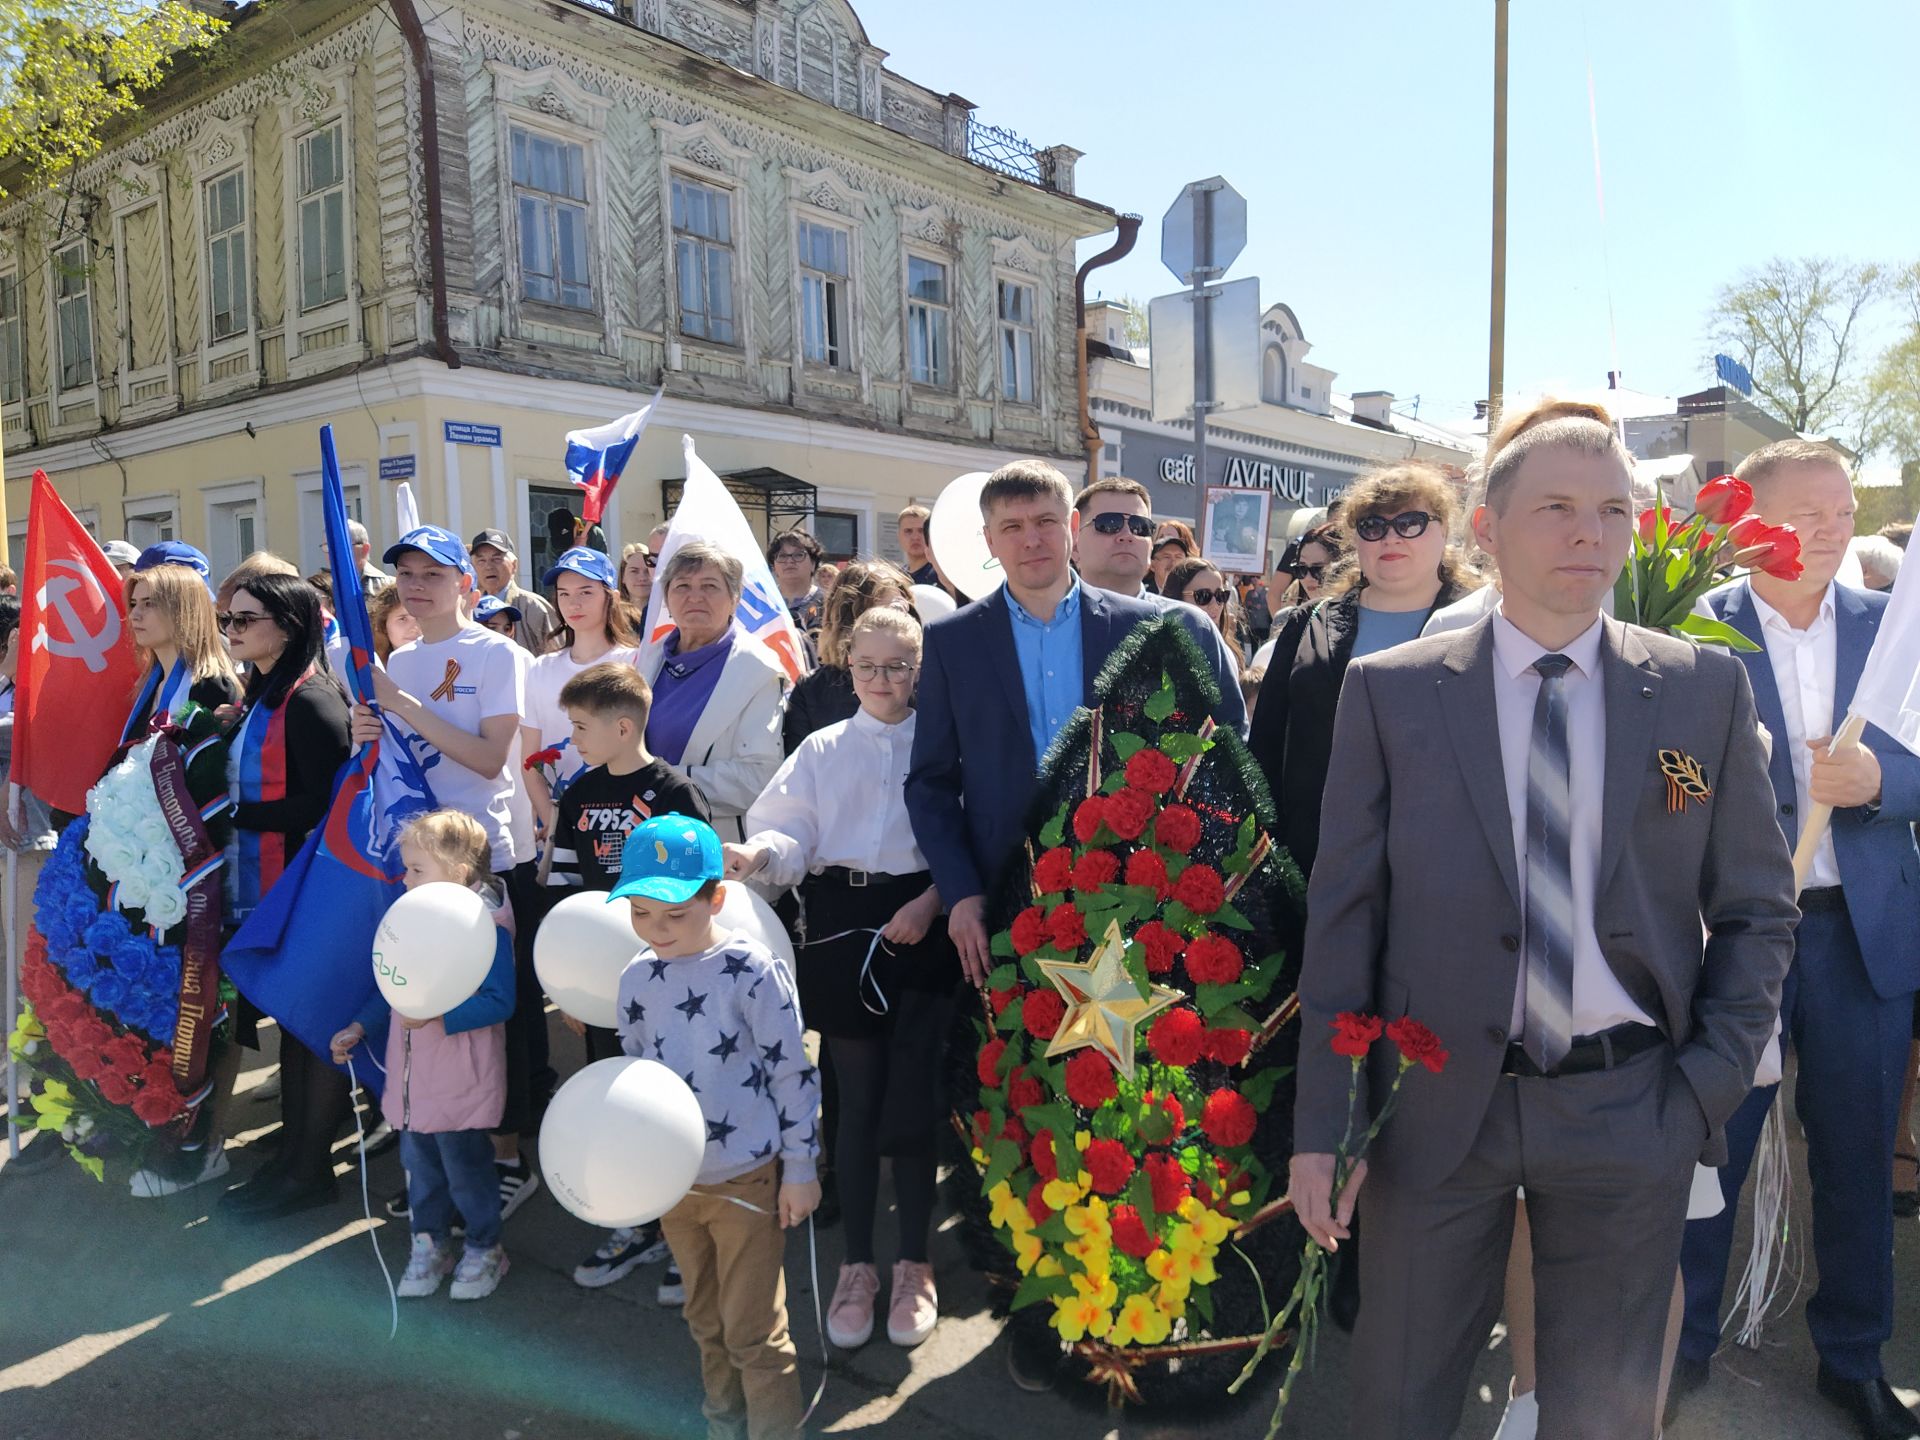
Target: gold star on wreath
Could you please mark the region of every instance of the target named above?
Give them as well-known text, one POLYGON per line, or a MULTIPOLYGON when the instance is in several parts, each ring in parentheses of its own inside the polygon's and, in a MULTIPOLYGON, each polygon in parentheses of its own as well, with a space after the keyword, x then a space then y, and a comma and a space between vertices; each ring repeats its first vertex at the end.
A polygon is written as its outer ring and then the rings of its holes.
POLYGON ((1067 1011, 1045 1053, 1048 1057, 1090 1046, 1103 1052, 1126 1079, 1134 1077, 1136 1029, 1149 1019, 1186 998, 1180 991, 1151 984, 1149 997, 1143 999, 1124 962, 1125 942, 1118 921, 1111 921, 1104 940, 1088 963, 1039 960, 1040 967, 1067 1003, 1067 1011))

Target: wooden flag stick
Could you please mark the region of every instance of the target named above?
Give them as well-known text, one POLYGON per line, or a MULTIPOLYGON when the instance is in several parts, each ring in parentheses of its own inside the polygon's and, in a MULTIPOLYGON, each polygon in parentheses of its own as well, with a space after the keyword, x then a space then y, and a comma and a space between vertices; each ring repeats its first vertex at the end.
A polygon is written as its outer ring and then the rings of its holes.
MULTIPOLYGON (((1821 838, 1831 824, 1832 806, 1814 803, 1810 805, 1793 857, 1796 892, 1804 890, 1821 838)), ((1867 722, 1863 716, 1850 712, 1832 742, 1827 753, 1831 755, 1857 748, 1867 722)))

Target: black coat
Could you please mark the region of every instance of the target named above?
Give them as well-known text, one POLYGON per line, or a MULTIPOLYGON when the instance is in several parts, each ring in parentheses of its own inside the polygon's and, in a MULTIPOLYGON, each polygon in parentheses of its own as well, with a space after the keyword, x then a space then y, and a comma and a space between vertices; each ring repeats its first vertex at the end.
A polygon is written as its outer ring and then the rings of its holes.
MULTIPOLYGON (((1318 847, 1323 788, 1330 758, 1336 705, 1359 627, 1359 590, 1351 590, 1335 599, 1283 610, 1274 620, 1275 649, 1260 688, 1250 728, 1249 745, 1265 775, 1279 815, 1279 837, 1305 875, 1310 875, 1318 847)), ((1467 591, 1444 582, 1428 614, 1461 598, 1467 591)))
POLYGON ((859 711, 859 703, 849 671, 845 667, 822 664, 800 680, 788 693, 783 719, 783 746, 785 754, 791 755, 808 735, 853 717, 859 711))

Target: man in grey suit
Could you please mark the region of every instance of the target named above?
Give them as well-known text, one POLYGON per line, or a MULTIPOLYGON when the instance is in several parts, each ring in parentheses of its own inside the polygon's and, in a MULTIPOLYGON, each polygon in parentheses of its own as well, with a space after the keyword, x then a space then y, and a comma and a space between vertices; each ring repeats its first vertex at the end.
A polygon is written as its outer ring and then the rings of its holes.
MULTIPOLYGON (((1352 1433, 1367 1440, 1442 1440, 1455 1432, 1473 1362, 1498 1313, 1517 1188, 1524 1185, 1533 1231, 1541 1440, 1649 1436, 1693 1164, 1724 1157, 1723 1126, 1744 1098, 1775 1017, 1796 921, 1790 858, 1778 826, 1747 673, 1731 656, 1602 617, 1601 605, 1626 559, 1633 523, 1628 456, 1608 426, 1569 418, 1532 429, 1496 457, 1474 528, 1503 579, 1500 609, 1466 630, 1413 642, 1353 663, 1340 698, 1300 984, 1303 1029, 1290 1194, 1304 1227, 1328 1249, 1347 1236, 1357 1194, 1364 1228, 1352 1433), (1399 1109, 1331 1214, 1332 1157, 1346 1126, 1349 1065, 1325 1044, 1334 1016, 1347 1011, 1413 1016, 1432 1026, 1452 1053, 1444 1074, 1409 1076, 1399 1109)), ((1394 1065, 1381 1045, 1361 1086, 1362 1106, 1390 1085, 1394 1065)))

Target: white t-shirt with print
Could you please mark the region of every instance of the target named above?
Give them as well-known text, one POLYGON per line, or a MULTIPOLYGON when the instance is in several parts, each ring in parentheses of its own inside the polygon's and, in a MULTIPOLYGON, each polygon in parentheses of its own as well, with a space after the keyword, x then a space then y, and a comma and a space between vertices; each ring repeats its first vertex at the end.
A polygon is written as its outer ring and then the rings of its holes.
MULTIPOLYGON (((399 687, 449 724, 477 736, 484 720, 511 715, 517 723, 524 710, 524 671, 517 657, 525 654, 512 638, 468 622, 452 637, 441 642, 414 641, 393 651, 387 662, 388 673, 399 687)), ((437 803, 472 814, 487 830, 495 873, 505 872, 524 856, 517 853, 512 824, 512 797, 517 781, 511 744, 506 765, 497 774, 481 775, 436 750, 395 716, 395 722, 411 739, 437 803)))
MULTIPOLYGON (((521 730, 517 727, 510 746, 508 770, 514 782, 510 800, 510 830, 517 864, 529 861, 536 857, 535 822, 532 804, 526 786, 524 763, 525 752, 521 730)), ((532 672, 535 658, 515 641, 515 659, 521 673, 522 699, 522 725, 529 723, 526 717, 526 691, 528 679, 532 672)))
MULTIPOLYGON (((527 678, 525 725, 539 732, 541 748, 553 747, 571 739, 571 720, 559 702, 559 695, 566 684, 592 665, 615 662, 638 667, 639 648, 615 647, 594 661, 582 664, 565 649, 533 659, 527 678)), ((586 768, 569 743, 555 771, 555 779, 568 783, 586 768)))

